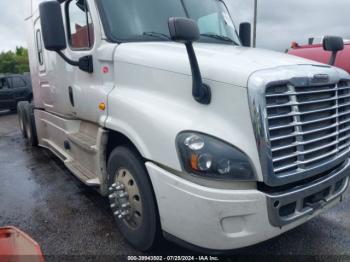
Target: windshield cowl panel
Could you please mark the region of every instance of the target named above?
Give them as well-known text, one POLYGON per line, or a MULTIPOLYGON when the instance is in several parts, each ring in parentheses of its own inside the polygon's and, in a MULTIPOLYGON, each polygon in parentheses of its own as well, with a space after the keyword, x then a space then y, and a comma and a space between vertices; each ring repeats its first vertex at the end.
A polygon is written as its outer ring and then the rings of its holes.
POLYGON ((240 41, 232 19, 224 3, 218 0, 149 0, 145 1, 135 0, 100 0, 98 3, 102 22, 109 41, 119 43, 123 42, 158 41, 170 41, 168 25, 168 19, 171 17, 185 17, 190 18, 196 21, 200 30, 201 36, 200 42, 207 43, 232 44, 240 45, 240 41))

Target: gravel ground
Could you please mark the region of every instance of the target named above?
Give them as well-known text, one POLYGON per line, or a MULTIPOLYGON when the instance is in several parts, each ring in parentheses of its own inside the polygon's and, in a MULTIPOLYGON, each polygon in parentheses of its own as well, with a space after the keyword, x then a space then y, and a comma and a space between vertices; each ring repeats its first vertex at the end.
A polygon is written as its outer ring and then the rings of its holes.
MULTIPOLYGON (((125 259, 129 255, 163 255, 192 254, 191 252, 172 243, 165 241, 160 249, 149 254, 140 253, 125 242, 115 225, 109 208, 108 201, 93 190, 87 187, 74 177, 57 158, 45 149, 37 148, 29 148, 21 137, 18 128, 17 115, 7 112, 0 112, 0 226, 13 225, 30 234, 41 246, 47 261, 54 260, 61 261, 74 259, 78 261, 89 260, 93 261, 125 259)), ((324 260, 350 261, 350 200, 348 192, 341 204, 303 225, 278 237, 255 246, 235 251, 228 259, 233 261, 239 258, 271 258, 277 254, 280 258, 324 260)))

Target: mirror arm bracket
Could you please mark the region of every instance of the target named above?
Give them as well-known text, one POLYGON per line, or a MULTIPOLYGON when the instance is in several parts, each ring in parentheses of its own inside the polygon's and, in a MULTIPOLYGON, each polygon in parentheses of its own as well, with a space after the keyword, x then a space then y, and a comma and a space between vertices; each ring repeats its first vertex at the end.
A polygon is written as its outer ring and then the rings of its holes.
POLYGON ((210 87, 202 82, 202 78, 200 70, 196 56, 193 46, 192 42, 185 43, 191 67, 193 83, 192 92, 194 99, 198 102, 202 104, 206 105, 210 104, 211 100, 211 91, 210 87))
POLYGON ((79 66, 79 62, 78 61, 74 61, 68 58, 62 51, 58 50, 57 52, 62 59, 70 65, 75 66, 79 66))
POLYGON ((93 60, 91 55, 85 56, 79 59, 79 61, 74 61, 68 58, 62 51, 58 50, 57 52, 58 54, 64 61, 73 66, 79 67, 82 71, 89 73, 93 73, 93 60))
POLYGON ((329 62, 329 66, 330 65, 334 66, 336 61, 337 53, 337 51, 333 51, 330 58, 329 62))

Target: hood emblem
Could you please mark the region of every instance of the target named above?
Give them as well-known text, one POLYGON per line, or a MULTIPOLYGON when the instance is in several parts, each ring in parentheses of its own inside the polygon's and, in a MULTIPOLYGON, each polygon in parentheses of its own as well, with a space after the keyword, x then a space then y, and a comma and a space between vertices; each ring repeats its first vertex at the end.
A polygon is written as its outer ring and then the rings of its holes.
POLYGON ((329 75, 325 74, 316 74, 316 76, 315 74, 311 80, 312 83, 327 83, 331 80, 330 79, 329 75))

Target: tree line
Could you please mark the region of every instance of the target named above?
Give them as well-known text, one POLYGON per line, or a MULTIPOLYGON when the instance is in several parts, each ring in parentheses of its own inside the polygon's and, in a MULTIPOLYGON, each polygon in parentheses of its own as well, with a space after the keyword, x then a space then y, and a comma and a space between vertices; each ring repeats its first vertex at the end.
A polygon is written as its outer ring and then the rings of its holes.
POLYGON ((16 50, 14 51, 1 52, 0 55, 0 74, 21 74, 27 72, 29 72, 29 64, 28 51, 26 48, 22 47, 16 47, 16 50))

